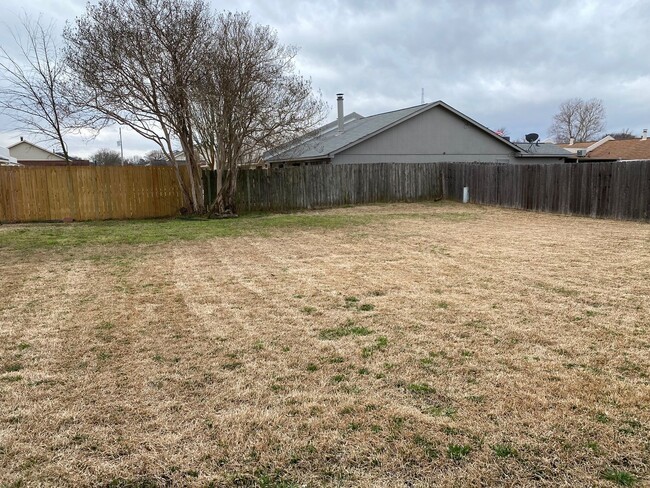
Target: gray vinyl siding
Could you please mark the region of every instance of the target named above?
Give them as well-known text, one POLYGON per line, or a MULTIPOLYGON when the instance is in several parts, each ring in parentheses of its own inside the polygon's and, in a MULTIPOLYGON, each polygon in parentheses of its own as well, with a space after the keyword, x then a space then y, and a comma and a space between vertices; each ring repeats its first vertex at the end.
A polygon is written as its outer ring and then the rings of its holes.
POLYGON ((439 106, 415 116, 334 156, 332 163, 337 164, 390 162, 409 162, 413 163, 428 162, 507 162, 516 163, 515 153, 505 142, 503 143, 444 108, 439 106))

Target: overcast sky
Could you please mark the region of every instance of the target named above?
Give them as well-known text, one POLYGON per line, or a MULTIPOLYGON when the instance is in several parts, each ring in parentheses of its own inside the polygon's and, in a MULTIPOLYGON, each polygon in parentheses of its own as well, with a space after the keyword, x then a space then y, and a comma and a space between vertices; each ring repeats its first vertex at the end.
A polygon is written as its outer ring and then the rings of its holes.
MULTIPOLYGON (((276 28, 281 42, 301 48, 296 61, 301 74, 311 79, 314 89, 320 90, 332 109, 329 119, 335 118, 336 92, 345 93, 345 111, 368 115, 420 104, 422 88, 426 102, 442 100, 491 129, 505 127, 509 135, 517 139, 529 132, 537 132, 544 138, 559 104, 569 97, 601 98, 607 111, 607 132, 630 128, 636 135, 650 126, 650 0, 566 1, 467 0, 429 1, 352 0, 348 1, 310 0, 256 0, 221 2, 213 0, 214 9, 250 11, 255 22, 276 28)), ((61 26, 84 12, 86 2, 82 0, 2 0, 3 21, 12 25, 21 13, 35 16, 41 13, 61 26)), ((117 149, 117 127, 104 129, 95 141, 86 142, 80 137, 70 137, 69 144, 72 155, 87 156, 100 148, 117 149)), ((123 131, 125 156, 143 154, 154 147, 125 127, 123 131)), ((0 115, 0 145, 7 146, 18 140, 19 132, 14 131, 12 121, 0 115)), ((0 30, 0 42, 5 47, 13 41, 4 28, 0 30)))

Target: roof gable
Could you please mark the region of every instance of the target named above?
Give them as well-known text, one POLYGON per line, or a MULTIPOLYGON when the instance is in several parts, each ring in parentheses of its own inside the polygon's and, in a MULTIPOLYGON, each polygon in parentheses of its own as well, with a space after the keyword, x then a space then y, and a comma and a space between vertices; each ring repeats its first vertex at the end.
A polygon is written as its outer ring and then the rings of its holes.
POLYGON ((11 155, 20 161, 46 161, 50 160, 59 161, 65 161, 65 158, 53 152, 43 148, 35 144, 25 140, 19 142, 8 147, 11 155))
POLYGON ((579 150, 581 150, 588 154, 589 153, 605 143, 609 141, 613 141, 615 139, 610 136, 606 136, 597 141, 583 142, 564 144, 559 144, 557 145, 573 154, 577 154, 579 150))
POLYGON ((416 162, 461 161, 466 160, 488 162, 510 159, 519 152, 514 150, 499 137, 495 137, 489 132, 484 131, 442 106, 438 105, 407 118, 379 132, 336 153, 333 162, 416 162))
POLYGON ((345 121, 343 133, 338 132, 336 120, 314 131, 315 135, 298 140, 293 144, 289 143, 290 149, 281 150, 272 155, 267 156, 267 160, 274 161, 321 159, 329 158, 335 155, 382 133, 410 119, 435 108, 440 107, 459 117, 472 126, 498 141, 517 153, 522 152, 520 148, 442 101, 438 101, 431 103, 365 117, 354 117, 345 121))

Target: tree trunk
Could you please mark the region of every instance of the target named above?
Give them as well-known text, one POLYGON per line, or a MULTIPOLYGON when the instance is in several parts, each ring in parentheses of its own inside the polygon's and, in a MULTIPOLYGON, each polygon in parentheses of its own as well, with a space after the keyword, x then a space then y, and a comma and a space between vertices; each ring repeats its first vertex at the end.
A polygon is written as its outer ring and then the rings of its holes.
POLYGON ((232 165, 228 174, 228 179, 226 187, 226 191, 224 197, 224 210, 229 213, 236 214, 237 212, 236 198, 237 184, 237 177, 238 169, 236 165, 232 165))
POLYGON ((177 180, 179 187, 182 190, 184 206, 188 208, 191 207, 191 201, 190 196, 182 178, 177 162, 174 159, 173 163, 177 180))
POLYGON ((213 212, 215 212, 218 214, 224 214, 223 195, 223 170, 220 166, 216 170, 216 196, 213 208, 213 212))
POLYGON ((70 160, 66 145, 65 144, 62 136, 60 132, 61 131, 57 131, 57 135, 59 140, 66 163, 70 164, 70 160))
POLYGON ((187 165, 189 173, 191 208, 192 213, 197 214, 205 213, 205 207, 203 195, 203 190, 201 178, 201 170, 196 160, 196 155, 191 144, 187 144, 181 137, 181 145, 186 157, 187 165))

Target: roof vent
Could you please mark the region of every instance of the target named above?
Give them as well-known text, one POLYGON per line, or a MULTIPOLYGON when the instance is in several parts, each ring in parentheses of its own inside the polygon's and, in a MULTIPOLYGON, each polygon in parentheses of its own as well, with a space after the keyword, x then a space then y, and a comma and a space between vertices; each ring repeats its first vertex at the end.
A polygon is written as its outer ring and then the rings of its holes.
POLYGON ((344 120, 343 93, 341 93, 337 94, 338 117, 338 131, 339 133, 343 133, 344 129, 344 120))

